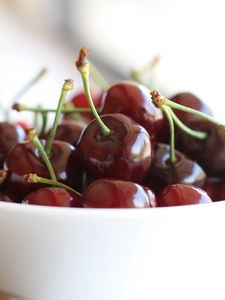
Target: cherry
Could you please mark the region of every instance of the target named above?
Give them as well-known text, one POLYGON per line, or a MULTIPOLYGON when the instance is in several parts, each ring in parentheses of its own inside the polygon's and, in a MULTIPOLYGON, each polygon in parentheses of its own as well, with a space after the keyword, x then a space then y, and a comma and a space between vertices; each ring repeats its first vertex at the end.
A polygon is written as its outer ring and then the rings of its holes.
POLYGON ((208 176, 215 177, 225 177, 225 135, 224 130, 213 124, 207 121, 203 120, 194 120, 196 121, 188 122, 188 126, 193 129, 197 129, 203 131, 207 133, 207 139, 201 140, 195 139, 178 130, 176 135, 177 143, 178 148, 188 156, 192 159, 197 161, 202 167, 208 176))
POLYGON ((103 95, 103 105, 102 109, 101 114, 117 113, 121 113, 126 115, 130 117, 145 128, 153 140, 154 140, 162 124, 163 117, 162 113, 159 109, 155 107, 151 100, 148 89, 144 86, 138 83, 130 81, 125 81, 116 84, 110 87, 107 92, 103 95))
POLYGON ((100 179, 95 181, 88 186, 84 192, 82 196, 83 202, 84 207, 103 208, 145 208, 156 207, 157 205, 156 199, 154 194, 151 190, 133 182, 116 180, 104 179, 100 179))
POLYGON ((158 194, 157 199, 160 207, 161 206, 174 206, 185 205, 196 204, 211 203, 212 201, 205 191, 199 188, 190 185, 180 184, 174 184, 166 187, 162 192, 158 194))
MULTIPOLYGON (((8 176, 4 183, 5 188, 14 194, 22 196, 22 197, 31 192, 41 187, 41 185, 33 185, 24 181, 24 175, 28 173, 36 173, 43 177, 49 178, 49 172, 40 154, 35 145, 31 141, 27 141, 14 146, 8 153, 6 157, 4 167, 8 172, 8 176)), ((54 140, 52 146, 50 160, 54 170, 57 180, 59 181, 75 187, 79 189, 81 185, 82 172, 75 148, 66 142, 54 140)), ((45 141, 43 141, 43 145, 45 145, 45 141)))
POLYGON ((102 115, 101 118, 104 123, 110 130, 110 135, 105 137, 102 133, 101 129, 95 120, 90 123, 83 132, 77 145, 78 154, 86 169, 89 172, 95 177, 103 177, 114 178, 139 182, 145 177, 149 169, 153 155, 149 135, 145 129, 130 118, 122 114, 109 114, 107 115, 102 115))
POLYGON ((225 179, 217 178, 207 178, 204 188, 204 189, 213 201, 218 201, 225 200, 225 179))
POLYGON ((71 207, 81 207, 81 201, 80 197, 76 194, 61 188, 45 187, 47 188, 42 188, 29 194, 25 196, 22 202, 24 204, 40 205, 49 206, 71 207))
POLYGON ((165 186, 172 184, 179 183, 193 185, 199 187, 203 187, 204 183, 205 183, 206 175, 202 169, 197 163, 186 158, 181 152, 177 151, 175 153, 176 161, 171 163, 170 158, 170 149, 169 145, 163 144, 154 144, 154 156, 151 167, 147 176, 145 180, 144 179, 144 184, 150 187, 157 193, 161 191, 165 186))
POLYGON ((6 155, 11 148, 17 144, 21 142, 25 139, 25 133, 23 129, 18 125, 14 124, 11 124, 7 122, 0 122, 0 168, 2 167, 4 159, 6 155))
MULTIPOLYGON (((55 136, 55 139, 58 140, 64 141, 72 145, 76 146, 77 142, 78 141, 82 131, 87 125, 87 124, 81 121, 77 121, 70 119, 72 120, 65 120, 58 125, 57 128, 55 136)), ((49 133, 47 133, 46 137, 50 136, 49 135, 49 133)))

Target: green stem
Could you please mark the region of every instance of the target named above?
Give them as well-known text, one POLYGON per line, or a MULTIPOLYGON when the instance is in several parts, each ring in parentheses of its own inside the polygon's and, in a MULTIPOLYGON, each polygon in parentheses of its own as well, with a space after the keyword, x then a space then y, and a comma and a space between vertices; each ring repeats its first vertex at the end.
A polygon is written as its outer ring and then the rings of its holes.
POLYGON ((103 76, 102 75, 91 62, 89 62, 90 70, 91 75, 95 78, 96 82, 98 83, 102 90, 106 92, 109 88, 110 86, 103 76))
POLYGON ((57 187, 65 189, 74 193, 78 195, 78 196, 82 196, 83 195, 72 188, 62 183, 55 180, 49 179, 42 177, 41 177, 36 174, 27 174, 25 175, 24 176, 25 180, 29 182, 30 183, 40 183, 55 186, 53 187, 57 187))
POLYGON ((48 118, 48 114, 45 112, 43 112, 41 113, 42 117, 42 126, 40 131, 39 136, 42 137, 44 136, 47 124, 48 118))
MULTIPOLYGON (((34 107, 26 105, 15 103, 12 108, 17 111, 19 112, 24 111, 32 112, 37 113, 56 113, 57 111, 57 109, 51 108, 44 108, 34 107)), ((92 112, 90 108, 83 108, 80 107, 76 108, 63 108, 61 111, 61 113, 73 114, 74 113, 81 113, 92 112)))
POLYGON ((56 181, 57 179, 54 170, 50 161, 39 139, 35 130, 33 129, 32 129, 28 132, 28 136, 39 151, 48 169, 51 179, 56 181))
POLYGON ((191 108, 174 102, 166 98, 164 100, 164 105, 166 105, 173 109, 175 109, 183 111, 189 113, 191 113, 200 117, 208 121, 213 123, 218 126, 224 130, 225 130, 225 125, 220 122, 214 118, 204 113, 191 108))
POLYGON ((77 62, 76 63, 78 69, 81 74, 84 88, 87 99, 92 112, 101 129, 103 136, 106 137, 110 135, 110 130, 103 122, 99 116, 97 111, 94 105, 90 91, 89 82, 89 63, 86 59, 87 52, 82 52, 83 49, 81 49, 79 58, 77 62))
POLYGON ((171 117, 172 117, 175 124, 182 130, 191 136, 199 139, 203 140, 208 137, 206 132, 197 131, 193 130, 185 125, 176 115, 170 107, 167 107, 167 108, 170 113, 171 117))
POLYGON ((170 113, 170 112, 166 106, 162 105, 161 108, 162 110, 165 114, 167 118, 169 124, 170 130, 170 160, 173 164, 174 163, 176 162, 175 149, 175 141, 174 124, 173 119, 170 113))
POLYGON ((65 100, 68 93, 68 91, 69 91, 73 89, 73 81, 71 80, 65 80, 65 81, 62 88, 60 98, 59 100, 57 109, 54 120, 53 125, 50 132, 49 137, 48 137, 45 149, 47 156, 50 156, 52 145, 56 132, 60 116, 65 100))

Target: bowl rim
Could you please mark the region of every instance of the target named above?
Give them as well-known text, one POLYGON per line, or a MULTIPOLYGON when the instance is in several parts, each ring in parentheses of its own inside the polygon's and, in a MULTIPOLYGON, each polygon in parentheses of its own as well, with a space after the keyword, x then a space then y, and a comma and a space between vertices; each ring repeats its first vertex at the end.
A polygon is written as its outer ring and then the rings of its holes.
POLYGON ((4 213, 21 214, 25 215, 30 214, 38 216, 45 216, 57 218, 59 217, 66 216, 83 218, 87 217, 104 219, 109 217, 115 219, 113 218, 137 219, 135 218, 154 216, 160 214, 166 214, 170 215, 188 213, 192 214, 210 210, 212 211, 220 209, 225 206, 225 200, 223 200, 210 203, 208 203, 197 205, 196 204, 166 207, 146 208, 94 208, 58 207, 35 205, 25 205, 18 203, 0 202, 0 213, 4 213))

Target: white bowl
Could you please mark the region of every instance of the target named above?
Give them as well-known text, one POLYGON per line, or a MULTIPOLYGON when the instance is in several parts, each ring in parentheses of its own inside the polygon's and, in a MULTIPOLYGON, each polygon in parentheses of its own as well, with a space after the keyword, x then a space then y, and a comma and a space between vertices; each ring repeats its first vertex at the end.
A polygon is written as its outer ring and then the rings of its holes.
POLYGON ((225 245, 224 241, 225 217, 225 200, 218 203, 164 208, 144 209, 89 209, 44 207, 5 203, 0 203, 0 300, 2 291, 18 295, 23 299, 37 300, 170 300, 225 299, 224 279, 225 261, 225 245))

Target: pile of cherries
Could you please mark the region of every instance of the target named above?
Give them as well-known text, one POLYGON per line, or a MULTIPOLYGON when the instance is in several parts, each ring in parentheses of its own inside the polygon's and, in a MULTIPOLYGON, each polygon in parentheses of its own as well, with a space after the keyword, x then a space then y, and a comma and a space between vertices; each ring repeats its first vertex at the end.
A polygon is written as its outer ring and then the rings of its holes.
POLYGON ((213 118, 211 109, 193 94, 187 93, 180 93, 168 99, 155 90, 151 91, 140 83, 133 81, 123 81, 110 86, 101 78, 103 89, 101 94, 91 94, 89 87, 89 71, 93 74, 97 72, 93 65, 87 60, 87 49, 82 47, 76 65, 81 75, 85 91, 66 102, 67 93, 73 89, 73 80, 66 80, 63 85, 57 109, 50 109, 14 104, 13 108, 19 111, 29 111, 41 114, 43 118, 42 130, 27 128, 26 124, 13 124, 6 122, 0 122, 0 201, 52 206, 106 208, 151 208, 161 206, 168 206, 207 203, 214 201, 225 200, 225 126, 213 118), (56 113, 51 130, 46 131, 46 119, 49 113, 56 113))

